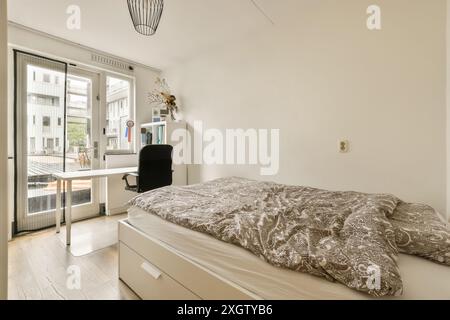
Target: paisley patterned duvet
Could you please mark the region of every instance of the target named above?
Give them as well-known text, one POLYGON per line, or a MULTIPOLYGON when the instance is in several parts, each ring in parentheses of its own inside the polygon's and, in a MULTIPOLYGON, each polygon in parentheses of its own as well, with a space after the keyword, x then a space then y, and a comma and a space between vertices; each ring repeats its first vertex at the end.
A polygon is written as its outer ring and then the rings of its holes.
POLYGON ((403 288, 400 273, 396 260, 399 251, 422 256, 443 263, 450 263, 450 238, 448 230, 430 207, 405 203, 392 195, 382 194, 367 194, 355 192, 334 192, 305 187, 283 185, 270 182, 262 182, 233 177, 220 179, 201 184, 182 187, 169 186, 138 195, 128 203, 171 222, 212 236, 216 238, 245 248, 267 262, 276 266, 310 274, 341 283, 351 288, 376 296, 401 295, 403 288))

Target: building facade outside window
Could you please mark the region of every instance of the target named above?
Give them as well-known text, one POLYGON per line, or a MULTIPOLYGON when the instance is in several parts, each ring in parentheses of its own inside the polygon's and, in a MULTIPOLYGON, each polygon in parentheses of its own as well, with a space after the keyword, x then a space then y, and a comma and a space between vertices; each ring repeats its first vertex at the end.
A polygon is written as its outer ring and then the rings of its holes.
POLYGON ((128 120, 133 120, 131 98, 131 81, 126 80, 107 76, 107 96, 106 119, 107 150, 119 151, 123 151, 127 152, 132 151, 133 144, 129 140, 127 134, 127 124, 128 120))
POLYGON ((29 138, 28 152, 34 155, 47 155, 50 153, 58 156, 62 156, 62 143, 56 144, 54 138, 64 136, 64 128, 62 122, 64 118, 64 106, 63 108, 64 96, 61 84, 59 84, 49 82, 57 77, 55 72, 35 66, 29 66, 27 86, 27 93, 28 111, 32 121, 29 121, 27 130, 29 138))
MULTIPOLYGON (((29 151, 34 155, 46 155, 50 152, 55 155, 62 155, 63 145, 59 138, 64 136, 64 96, 59 89, 64 84, 56 73, 37 67, 29 67, 27 88, 30 119, 28 126, 29 144, 29 151)), ((131 96, 133 81, 113 76, 107 76, 106 117, 106 151, 121 151, 128 152, 133 151, 133 134, 131 143, 127 135, 127 120, 134 120, 133 100, 131 96)), ((86 83, 81 82, 77 78, 69 77, 67 83, 67 129, 68 135, 67 152, 76 154, 84 147, 82 142, 86 139, 86 134, 90 134, 90 121, 87 115, 92 112, 89 108, 86 83)))

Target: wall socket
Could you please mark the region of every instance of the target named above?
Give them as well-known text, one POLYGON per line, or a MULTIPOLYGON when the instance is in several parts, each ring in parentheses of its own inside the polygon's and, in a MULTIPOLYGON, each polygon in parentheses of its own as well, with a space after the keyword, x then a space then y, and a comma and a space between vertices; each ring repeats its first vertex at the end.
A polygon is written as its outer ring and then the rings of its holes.
POLYGON ((348 153, 349 151, 349 141, 347 140, 339 140, 338 143, 338 148, 340 153, 348 153))

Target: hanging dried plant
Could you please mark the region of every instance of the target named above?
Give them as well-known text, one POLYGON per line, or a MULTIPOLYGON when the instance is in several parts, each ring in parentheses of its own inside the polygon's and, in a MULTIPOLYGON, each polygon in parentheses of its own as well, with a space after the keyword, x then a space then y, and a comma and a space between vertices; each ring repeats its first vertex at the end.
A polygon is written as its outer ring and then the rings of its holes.
POLYGON ((157 105, 161 107, 165 107, 170 114, 172 120, 176 120, 175 113, 178 112, 179 107, 177 106, 176 97, 170 93, 172 92, 165 79, 157 78, 156 82, 157 88, 152 91, 154 92, 149 93, 149 105, 157 105))

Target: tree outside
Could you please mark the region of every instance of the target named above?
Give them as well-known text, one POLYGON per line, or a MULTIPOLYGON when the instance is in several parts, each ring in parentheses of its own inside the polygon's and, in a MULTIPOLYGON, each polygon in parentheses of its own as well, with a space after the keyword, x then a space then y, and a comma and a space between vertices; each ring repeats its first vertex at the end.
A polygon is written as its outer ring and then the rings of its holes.
POLYGON ((74 147, 79 147, 79 152, 84 150, 86 146, 87 134, 87 125, 82 123, 78 123, 68 122, 67 127, 67 133, 69 145, 69 149, 71 152, 75 152, 74 147))

